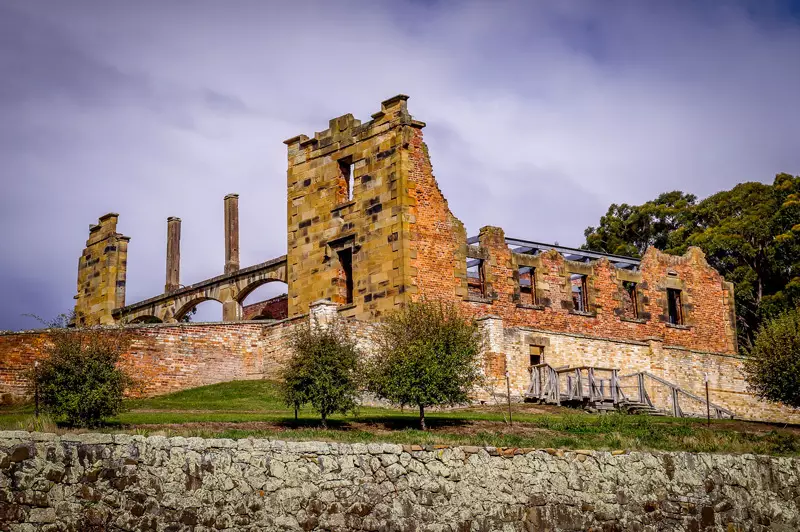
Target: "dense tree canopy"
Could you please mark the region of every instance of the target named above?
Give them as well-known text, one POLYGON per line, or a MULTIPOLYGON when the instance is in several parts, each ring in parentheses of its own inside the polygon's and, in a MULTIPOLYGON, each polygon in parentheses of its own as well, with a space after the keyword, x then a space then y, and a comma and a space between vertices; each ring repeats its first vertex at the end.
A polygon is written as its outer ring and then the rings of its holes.
POLYGON ((286 404, 297 409, 308 402, 320 414, 323 428, 327 428, 327 421, 330 414, 350 412, 356 408, 359 393, 358 380, 358 372, 360 368, 360 352, 353 337, 343 323, 335 321, 327 325, 306 323, 297 327, 290 338, 290 343, 293 353, 283 373, 282 393, 286 404))
POLYGON ((661 194, 658 198, 640 205, 612 204, 598 226, 586 228, 584 249, 641 257, 650 245, 669 253, 683 254, 690 245, 700 247, 705 253, 710 264, 736 285, 737 326, 741 348, 750 349, 756 330, 765 320, 795 306, 800 296, 800 177, 778 173, 772 185, 755 182, 742 183, 727 191, 720 192, 698 202, 694 195, 677 191, 661 194))
POLYGON ((785 404, 794 407, 800 407, 800 311, 794 308, 770 320, 756 333, 754 344, 745 365, 749 385, 752 392, 764 399, 785 404))
POLYGON ((406 304, 404 308, 387 315, 377 336, 377 355, 372 360, 368 380, 368 389, 377 396, 399 405, 413 405, 418 407, 420 416, 420 429, 426 430, 425 408, 438 405, 451 405, 468 402, 470 393, 480 378, 480 354, 484 343, 481 330, 474 320, 460 314, 455 306, 439 302, 421 301, 406 304))

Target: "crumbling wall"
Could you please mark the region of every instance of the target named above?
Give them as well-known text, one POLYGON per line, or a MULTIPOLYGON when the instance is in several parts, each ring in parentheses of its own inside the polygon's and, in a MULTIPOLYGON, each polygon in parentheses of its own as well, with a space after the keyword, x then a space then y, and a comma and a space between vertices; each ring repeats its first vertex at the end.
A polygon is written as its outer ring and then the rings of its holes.
POLYGON ((90 226, 90 235, 79 261, 75 313, 75 320, 77 326, 110 325, 115 323, 113 316, 114 309, 124 306, 127 262, 127 249, 129 238, 116 232, 118 216, 115 212, 100 217, 98 224, 90 226))
POLYGON ((406 184, 408 141, 411 131, 424 125, 413 120, 407 112, 405 96, 401 95, 383 102, 371 121, 362 123, 349 114, 331 120, 329 129, 315 134, 312 139, 302 135, 288 140, 288 235, 287 250, 290 317, 305 312, 314 300, 327 299, 339 304, 343 316, 367 319, 377 317, 405 300, 408 255, 405 233, 408 229, 406 184), (352 257, 351 276, 343 262, 342 254, 352 257), (347 277, 353 282, 351 303, 347 297, 347 277))
POLYGON ((656 336, 667 345, 726 354, 735 354, 737 350, 735 331, 731 309, 733 288, 718 272, 709 266, 700 248, 692 248, 682 257, 667 255, 653 248, 647 251, 637 272, 617 269, 606 258, 587 263, 568 261, 557 251, 548 251, 535 256, 512 253, 505 242, 502 228, 486 227, 481 230, 478 253, 484 257, 486 295, 485 299, 451 297, 460 303, 465 312, 476 317, 494 315, 502 317, 506 326, 526 326, 558 332, 585 334, 620 340, 643 340, 656 336), (536 305, 521 304, 517 271, 520 265, 535 267, 536 305), (666 292, 668 288, 680 288, 683 299, 684 324, 668 324, 666 292), (569 278, 573 274, 586 274, 587 308, 581 313, 574 307, 569 278), (638 318, 628 318, 623 314, 626 292, 623 281, 636 280, 639 311, 638 318))
POLYGON ((440 448, 375 443, 365 444, 153 437, 101 434, 64 435, 0 431, 0 524, 14 530, 78 530, 191 530, 195 529, 322 530, 505 530, 509 531, 648 530, 733 531, 797 530, 800 526, 796 495, 800 487, 799 459, 762 456, 648 452, 621 453, 480 447, 440 448))
POLYGON ((262 319, 275 319, 280 320, 288 317, 288 297, 286 293, 281 295, 249 305, 244 306, 242 310, 243 320, 262 319))

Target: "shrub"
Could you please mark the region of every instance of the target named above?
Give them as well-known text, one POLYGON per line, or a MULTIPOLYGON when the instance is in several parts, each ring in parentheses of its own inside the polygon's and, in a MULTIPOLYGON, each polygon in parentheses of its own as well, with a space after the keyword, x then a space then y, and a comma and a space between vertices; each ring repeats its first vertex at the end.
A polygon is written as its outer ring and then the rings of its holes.
POLYGON ((745 363, 745 370, 751 391, 760 397, 769 401, 782 403, 794 407, 800 407, 800 310, 795 309, 780 315, 768 322, 758 332, 748 358, 745 363))
POLYGON ((47 349, 46 356, 31 373, 31 386, 38 382, 39 397, 42 409, 70 425, 85 427, 96 427, 106 418, 116 415, 122 410, 124 393, 133 383, 133 379, 117 364, 128 342, 126 335, 119 330, 84 330, 70 331, 61 329, 52 331, 52 343, 47 349))
POLYGON ((388 315, 380 328, 377 353, 370 363, 368 389, 377 396, 402 406, 413 405, 419 408, 421 430, 426 430, 425 407, 437 405, 451 405, 468 402, 470 392, 480 379, 481 373, 479 358, 483 344, 481 330, 474 321, 464 318, 453 305, 437 302, 422 301, 408 304, 403 308, 388 315))
POLYGON ((358 375, 360 354, 353 339, 342 323, 334 322, 326 326, 308 323, 299 326, 292 334, 290 342, 293 354, 283 374, 282 392, 285 403, 296 409, 308 403, 321 415, 322 426, 327 429, 327 417, 334 413, 345 413, 356 409, 358 394, 358 375))

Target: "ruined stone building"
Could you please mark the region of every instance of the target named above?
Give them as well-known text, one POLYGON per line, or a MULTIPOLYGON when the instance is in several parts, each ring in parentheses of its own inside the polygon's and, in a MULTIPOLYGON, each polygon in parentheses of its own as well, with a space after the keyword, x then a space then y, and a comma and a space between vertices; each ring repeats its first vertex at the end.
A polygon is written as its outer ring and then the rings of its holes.
MULTIPOLYGON (((524 395, 531 387, 531 366, 616 368, 618 377, 642 371, 698 394, 707 374, 714 402, 742 417, 779 419, 796 414, 758 401, 747 393, 736 343, 733 286, 708 265, 700 249, 692 248, 683 256, 672 256, 650 248, 641 260, 586 251, 506 236, 500 227, 483 227, 477 236, 469 237, 438 186, 423 138, 424 123, 410 116, 405 95, 386 100, 368 122, 347 114, 330 120, 328 128, 311 136, 300 135, 287 139, 287 254, 246 268, 239 264, 237 195, 224 198, 226 263, 219 276, 184 287, 180 283, 180 218, 168 219, 165 292, 134 304, 125 302, 126 262, 129 239, 116 231, 117 214, 107 214, 92 228, 79 264, 75 312, 78 326, 123 323, 136 331, 137 339, 127 359, 148 377, 148 394, 231 379, 271 377, 285 357, 283 341, 291 325, 311 313, 346 318, 364 339, 383 314, 420 297, 450 301, 482 322, 488 338, 485 366, 491 381, 504 389, 507 371, 514 396, 524 395), (187 324, 179 321, 200 302, 210 299, 223 303, 223 321, 215 324, 187 324), (274 281, 286 282, 288 295, 243 308, 243 299, 259 286, 274 281)), ((26 341, 16 339, 17 353, 26 341)))

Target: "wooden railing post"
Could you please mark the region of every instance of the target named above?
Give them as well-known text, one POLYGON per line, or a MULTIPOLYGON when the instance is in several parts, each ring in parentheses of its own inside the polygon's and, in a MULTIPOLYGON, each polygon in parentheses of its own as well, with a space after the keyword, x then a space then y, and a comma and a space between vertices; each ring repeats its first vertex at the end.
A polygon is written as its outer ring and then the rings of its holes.
POLYGON ((616 370, 612 370, 611 381, 611 396, 613 404, 617 405, 619 400, 617 390, 618 392, 618 371, 616 370))
POLYGON ((645 397, 645 390, 644 377, 645 377, 643 373, 638 373, 638 381, 639 403, 646 404, 645 397))
POLYGON ((676 387, 671 387, 672 400, 673 404, 673 413, 674 417, 682 417, 680 409, 678 402, 678 391, 676 387))

